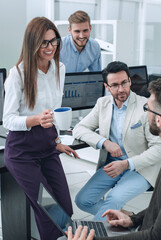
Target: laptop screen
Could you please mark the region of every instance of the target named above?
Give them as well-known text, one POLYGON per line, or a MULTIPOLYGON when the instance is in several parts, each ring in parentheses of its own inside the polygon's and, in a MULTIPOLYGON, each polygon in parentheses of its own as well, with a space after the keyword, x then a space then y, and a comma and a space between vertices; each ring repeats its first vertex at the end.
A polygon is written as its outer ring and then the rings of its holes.
POLYGON ((60 205, 50 194, 43 185, 44 184, 40 183, 39 194, 38 199, 38 203, 42 209, 54 223, 59 229, 63 234, 67 229, 68 226, 71 226, 71 223, 72 221, 70 217, 60 205))
POLYGON ((100 71, 96 72, 88 72, 66 73, 65 77, 64 94, 62 102, 62 107, 67 107, 65 106, 71 107, 73 111, 74 110, 89 109, 94 107, 98 98, 103 96, 104 94, 104 87, 103 82, 102 73, 103 72, 100 71))

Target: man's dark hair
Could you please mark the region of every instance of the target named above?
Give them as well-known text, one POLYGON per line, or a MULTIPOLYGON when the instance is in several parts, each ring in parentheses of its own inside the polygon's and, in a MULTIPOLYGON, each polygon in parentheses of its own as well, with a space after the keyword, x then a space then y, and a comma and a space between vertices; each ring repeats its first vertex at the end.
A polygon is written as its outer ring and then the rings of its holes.
POLYGON ((150 93, 155 95, 155 107, 159 110, 161 110, 161 78, 158 78, 157 80, 150 82, 148 89, 148 90, 150 93))
POLYGON ((106 68, 102 71, 102 75, 103 77, 104 83, 107 83, 107 77, 109 73, 117 73, 121 71, 125 71, 126 72, 128 77, 130 77, 130 74, 129 69, 127 65, 127 64, 124 63, 119 61, 116 61, 109 63, 106 68))

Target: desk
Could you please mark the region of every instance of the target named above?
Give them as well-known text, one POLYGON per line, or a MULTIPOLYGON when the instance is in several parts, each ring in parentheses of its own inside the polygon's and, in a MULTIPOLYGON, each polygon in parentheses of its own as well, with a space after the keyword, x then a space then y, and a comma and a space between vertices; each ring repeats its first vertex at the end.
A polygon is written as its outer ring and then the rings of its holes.
MULTIPOLYGON (((4 152, 2 149, 0 152, 0 163, 1 185, 1 206, 2 230, 3 240, 31 240, 30 219, 30 206, 25 194, 24 193, 10 173, 8 171, 4 165, 4 152)), ((5 143, 5 139, 0 138, 0 145, 4 144, 5 143)))
MULTIPOLYGON (((0 150, 0 163, 1 185, 1 200, 2 222, 2 228, 3 240, 31 240, 31 232, 30 205, 23 191, 19 186, 12 176, 8 171, 4 165, 4 152, 0 150)), ((73 145, 70 146, 75 150, 78 149, 89 146, 85 143, 77 140, 74 140, 73 145)), ((2 144, 5 140, 1 138, 0 139, 0 144, 2 144)))

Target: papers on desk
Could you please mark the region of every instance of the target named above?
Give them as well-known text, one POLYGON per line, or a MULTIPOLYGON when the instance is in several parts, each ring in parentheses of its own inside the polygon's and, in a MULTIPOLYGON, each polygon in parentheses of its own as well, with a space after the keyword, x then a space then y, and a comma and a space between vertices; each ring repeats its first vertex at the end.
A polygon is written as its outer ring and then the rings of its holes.
POLYGON ((60 138, 62 142, 62 144, 68 145, 72 145, 73 141, 74 141, 74 137, 69 135, 60 135, 60 138))
MULTIPOLYGON (((100 151, 98 148, 97 150, 92 147, 85 147, 87 148, 82 148, 75 151, 79 154, 80 159, 89 161, 90 162, 96 163, 97 165, 100 151)), ((68 145, 72 145, 74 141, 74 137, 70 135, 61 135, 59 136, 62 142, 62 144, 68 145)), ((94 173, 88 173, 91 175, 94 173)))
POLYGON ((98 148, 97 150, 92 147, 88 147, 84 148, 77 150, 77 152, 80 158, 86 160, 90 162, 96 163, 97 164, 98 162, 100 150, 98 148))

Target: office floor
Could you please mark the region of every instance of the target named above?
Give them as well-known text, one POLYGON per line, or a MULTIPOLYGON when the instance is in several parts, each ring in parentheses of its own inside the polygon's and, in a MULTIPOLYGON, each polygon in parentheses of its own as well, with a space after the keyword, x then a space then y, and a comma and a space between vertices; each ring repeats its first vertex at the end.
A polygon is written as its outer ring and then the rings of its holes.
MULTIPOLYGON (((74 213, 73 218, 77 218, 92 219, 92 215, 89 214, 82 211, 78 209, 74 202, 75 196, 77 193, 88 180, 95 171, 96 167, 96 163, 99 155, 99 150, 95 150, 92 148, 83 148, 85 149, 78 150, 79 156, 80 154, 81 159, 79 160, 72 158, 67 157, 64 155, 61 156, 62 163, 66 173, 67 179, 69 185, 70 191, 72 197, 74 213), (82 160, 85 159, 87 160, 82 160)), ((146 192, 128 202, 124 207, 124 209, 132 211, 136 213, 143 209, 147 207, 151 198, 152 192, 146 192)))
MULTIPOLYGON (((99 153, 99 150, 95 150, 91 147, 87 148, 81 149, 77 151, 81 159, 77 159, 69 157, 65 154, 61 154, 61 159, 66 175, 72 199, 73 205, 74 214, 73 215, 73 219, 75 218, 84 219, 88 219, 88 220, 92 219, 92 215, 89 214, 82 211, 78 209, 74 202, 75 196, 77 193, 88 180, 95 171, 96 167, 96 165, 99 153)), ((151 193, 147 192, 142 194, 134 199, 128 202, 124 208, 124 209, 129 210, 130 210, 136 213, 143 209, 147 207, 151 197, 151 193)), ((0 224, 0 240, 2 240, 2 234, 1 221, 0 224)), ((35 228, 35 222, 32 227, 35 228)), ((39 239, 39 236, 35 238, 39 239)))

